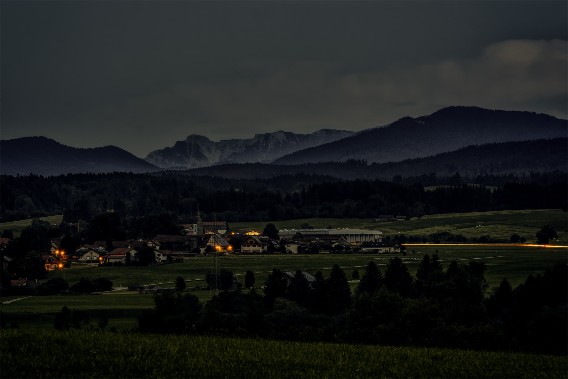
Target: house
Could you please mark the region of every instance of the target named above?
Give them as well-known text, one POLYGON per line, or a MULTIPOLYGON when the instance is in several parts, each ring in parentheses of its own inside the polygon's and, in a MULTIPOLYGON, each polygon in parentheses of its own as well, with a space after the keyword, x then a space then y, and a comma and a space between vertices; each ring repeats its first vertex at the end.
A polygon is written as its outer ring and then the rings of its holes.
POLYGON ((294 254, 298 254, 298 247, 300 246, 299 244, 290 242, 285 245, 286 249, 286 252, 289 253, 294 254))
POLYGON ((211 222, 202 222, 203 231, 204 233, 225 234, 228 230, 229 229, 228 224, 226 221, 213 221, 211 222))
POLYGON ((91 263, 97 263, 99 262, 99 258, 104 254, 97 249, 97 250, 90 248, 86 249, 80 249, 77 251, 76 258, 78 262, 91 263))
POLYGON ((364 229, 338 228, 337 229, 286 229, 280 230, 279 234, 281 238, 289 240, 296 240, 311 241, 315 239, 330 244, 340 241, 345 241, 351 245, 359 245, 365 242, 382 242, 382 232, 376 230, 364 229))
POLYGON ((395 216, 393 215, 379 215, 378 217, 374 219, 374 222, 390 222, 395 220, 395 216))
POLYGON ((103 256, 103 260, 102 260, 104 264, 112 265, 119 264, 127 264, 127 256, 133 257, 136 252, 137 251, 129 248, 116 248, 107 254, 103 256))
POLYGON ((158 263, 162 263, 167 261, 168 259, 167 255, 159 251, 155 250, 154 249, 155 261, 158 263))
POLYGON ((42 258, 44 265, 46 271, 52 271, 54 270, 63 268, 63 264, 59 262, 55 256, 51 255, 43 255, 42 258))
POLYGON ((53 239, 50 239, 50 248, 51 254, 55 254, 60 250, 60 246, 61 238, 57 238, 53 239))
MULTIPOLYGON (((190 251, 197 247, 197 242, 196 238, 191 236, 177 235, 158 235, 151 239, 151 244, 155 246, 159 246, 159 250, 166 251, 190 251)), ((151 247, 153 246, 147 245, 151 247)))
POLYGON ((212 247, 218 252, 231 252, 232 250, 232 246, 219 234, 212 234, 207 241, 206 245, 212 247))
POLYGON ((258 236, 250 236, 245 239, 241 245, 241 253, 246 254, 258 254, 262 253, 266 251, 266 245, 262 243, 262 242, 258 236))

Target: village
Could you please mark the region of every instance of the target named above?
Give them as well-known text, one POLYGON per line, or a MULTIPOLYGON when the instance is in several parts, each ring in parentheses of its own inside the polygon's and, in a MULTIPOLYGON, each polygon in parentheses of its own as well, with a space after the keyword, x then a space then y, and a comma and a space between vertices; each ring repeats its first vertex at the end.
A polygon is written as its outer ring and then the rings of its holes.
POLYGON ((61 238, 52 238, 50 252, 43 256, 46 271, 66 269, 73 263, 89 264, 103 266, 134 265, 145 265, 169 263, 180 263, 189 261, 194 257, 219 255, 292 254, 367 253, 371 254, 400 252, 400 246, 383 244, 382 232, 376 230, 343 228, 332 229, 314 228, 290 229, 276 230, 273 224, 268 224, 264 231, 232 231, 228 223, 222 220, 207 222, 202 221, 198 214, 194 224, 182 224, 181 234, 160 234, 148 239, 104 241, 95 241, 83 244, 74 251, 65 251, 61 245, 61 238))

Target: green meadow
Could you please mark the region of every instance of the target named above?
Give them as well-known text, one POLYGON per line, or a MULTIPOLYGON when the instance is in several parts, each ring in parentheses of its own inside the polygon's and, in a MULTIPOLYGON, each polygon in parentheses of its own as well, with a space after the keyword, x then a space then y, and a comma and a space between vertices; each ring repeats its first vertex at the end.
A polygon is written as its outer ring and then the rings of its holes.
POLYGON ((556 378, 565 377, 568 358, 561 356, 540 355, 505 352, 481 352, 477 351, 319 343, 311 343, 202 336, 170 336, 81 331, 61 332, 53 330, 0 330, 0 338, 3 342, 0 346, 0 378, 23 378, 93 378, 97 377, 118 378, 218 378, 223 377, 242 378, 379 378, 440 377, 463 378, 556 378))

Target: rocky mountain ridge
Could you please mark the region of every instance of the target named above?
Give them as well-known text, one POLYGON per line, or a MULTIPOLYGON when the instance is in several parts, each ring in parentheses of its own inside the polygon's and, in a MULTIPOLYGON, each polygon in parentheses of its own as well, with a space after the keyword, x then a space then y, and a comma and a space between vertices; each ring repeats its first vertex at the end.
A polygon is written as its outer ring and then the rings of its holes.
POLYGON ((282 156, 296 151, 331 142, 353 135, 354 132, 342 130, 323 129, 309 134, 303 134, 281 131, 272 133, 256 134, 253 138, 245 139, 232 139, 215 142, 202 135, 190 135, 185 140, 176 142, 173 147, 169 147, 151 152, 144 160, 162 168, 194 168, 205 167, 217 164, 236 163, 269 163, 282 156))

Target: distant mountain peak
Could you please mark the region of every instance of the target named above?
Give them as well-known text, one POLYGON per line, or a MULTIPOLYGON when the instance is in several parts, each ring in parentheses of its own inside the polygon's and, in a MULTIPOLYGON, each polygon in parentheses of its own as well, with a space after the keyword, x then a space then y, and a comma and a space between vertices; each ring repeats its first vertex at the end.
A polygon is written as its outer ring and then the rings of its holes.
POLYGON ((77 148, 64 145, 52 139, 42 136, 26 137, 0 141, 0 170, 2 174, 14 175, 18 174, 26 175, 31 173, 41 175, 58 175, 72 173, 138 172, 156 171, 157 167, 145 161, 118 147, 112 145, 94 148, 77 148))
POLYGON ((169 147, 151 152, 146 158, 146 161, 163 168, 195 168, 227 163, 241 163, 270 162, 284 155, 303 149, 335 141, 350 136, 353 132, 341 130, 325 129, 309 134, 299 134, 280 130, 270 133, 259 133, 248 139, 235 139, 221 140, 217 142, 212 141, 206 137, 197 135, 190 135, 183 141, 176 142, 173 147, 169 147))

